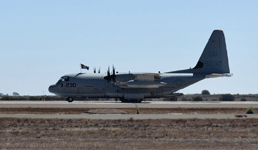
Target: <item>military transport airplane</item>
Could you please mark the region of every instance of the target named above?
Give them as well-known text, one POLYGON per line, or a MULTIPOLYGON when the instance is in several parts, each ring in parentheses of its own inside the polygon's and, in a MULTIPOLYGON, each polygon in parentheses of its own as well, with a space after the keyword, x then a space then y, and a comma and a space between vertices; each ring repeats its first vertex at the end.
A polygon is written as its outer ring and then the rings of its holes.
POLYGON ((108 74, 96 74, 80 73, 64 75, 57 83, 49 87, 49 92, 53 93, 60 96, 67 97, 67 101, 72 102, 76 97, 101 98, 119 98, 121 102, 140 102, 146 98, 153 98, 172 97, 179 96, 175 92, 190 85, 207 78, 222 77, 231 77, 229 66, 225 39, 223 31, 219 30, 214 30, 207 43, 198 62, 194 68, 163 73, 120 73, 116 73, 114 66, 111 74, 109 67, 107 73, 108 74), (186 76, 178 75, 177 73, 182 73, 189 74, 186 76))

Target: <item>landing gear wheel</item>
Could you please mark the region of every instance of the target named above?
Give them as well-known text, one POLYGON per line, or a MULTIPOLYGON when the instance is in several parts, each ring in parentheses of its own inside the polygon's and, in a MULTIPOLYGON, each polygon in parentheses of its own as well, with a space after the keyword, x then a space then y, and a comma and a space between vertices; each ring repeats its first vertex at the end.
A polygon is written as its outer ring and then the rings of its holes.
POLYGON ((141 103, 142 101, 142 99, 132 99, 128 100, 123 98, 120 98, 120 101, 123 103, 141 103))
POLYGON ((137 102, 135 103, 141 103, 142 101, 142 99, 137 99, 137 102))
POLYGON ((66 100, 69 102, 73 102, 74 99, 72 97, 68 97, 66 100))
POLYGON ((122 103, 128 103, 128 100, 123 98, 119 98, 122 103))

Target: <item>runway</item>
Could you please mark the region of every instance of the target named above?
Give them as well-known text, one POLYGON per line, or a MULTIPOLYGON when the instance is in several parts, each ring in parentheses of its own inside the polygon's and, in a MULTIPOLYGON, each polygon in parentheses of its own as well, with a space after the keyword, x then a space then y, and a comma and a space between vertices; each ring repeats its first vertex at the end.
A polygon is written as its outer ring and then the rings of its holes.
MULTIPOLYGON (((138 108, 199 108, 215 108, 213 107, 222 108, 247 108, 251 107, 256 108, 258 107, 258 102, 177 102, 155 101, 146 101, 142 103, 132 104, 134 103, 125 103, 105 101, 77 101, 70 103, 66 101, 0 101, 0 108, 17 108, 21 107, 26 108, 26 107, 37 108, 135 108, 137 104, 138 108)), ((236 119, 235 114, 184 114, 180 113, 158 114, 122 114, 124 115, 118 114, 88 114, 84 113, 80 114, 3 114, 2 115, 0 111, 0 118, 48 118, 71 119, 77 119, 81 118, 88 119, 131 119, 129 118, 138 119, 194 119, 192 118, 205 119, 209 118, 212 119, 236 119)), ((242 118, 258 118, 258 115, 254 114, 250 114, 245 117, 239 117, 242 118)))
POLYGON ((3 108, 27 107, 38 108, 91 108, 135 108, 136 104, 139 108, 180 108, 178 107, 185 108, 210 108, 214 107, 221 108, 247 108, 251 107, 256 108, 258 107, 258 102, 209 102, 184 102, 180 101, 174 102, 168 101, 145 101, 141 103, 125 103, 110 101, 75 101, 71 103, 70 103, 66 101, 0 101, 0 107, 3 108))

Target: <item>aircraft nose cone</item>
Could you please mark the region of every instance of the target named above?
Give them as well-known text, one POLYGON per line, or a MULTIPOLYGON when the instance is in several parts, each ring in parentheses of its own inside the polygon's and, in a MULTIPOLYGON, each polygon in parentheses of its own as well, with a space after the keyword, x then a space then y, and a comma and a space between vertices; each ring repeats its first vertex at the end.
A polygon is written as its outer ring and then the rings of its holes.
POLYGON ((56 85, 52 85, 48 87, 50 88, 47 90, 51 93, 56 93, 57 91, 57 89, 56 85))

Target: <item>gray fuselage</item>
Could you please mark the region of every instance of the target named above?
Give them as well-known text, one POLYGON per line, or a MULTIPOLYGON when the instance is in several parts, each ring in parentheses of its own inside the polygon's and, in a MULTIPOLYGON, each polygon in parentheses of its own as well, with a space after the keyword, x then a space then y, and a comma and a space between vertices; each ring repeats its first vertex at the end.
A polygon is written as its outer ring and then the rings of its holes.
POLYGON ((116 74, 114 66, 112 74, 110 73, 109 68, 107 74, 82 74, 82 73, 66 75, 62 77, 56 84, 49 87, 49 91, 54 94, 67 97, 68 102, 72 102, 75 97, 95 97, 100 98, 104 97, 111 98, 119 98, 122 102, 126 102, 126 100, 136 100, 140 102, 145 98, 150 98, 171 97, 175 96, 174 92, 186 87, 199 81, 205 78, 227 77, 231 76, 229 67, 227 51, 225 38, 224 34, 222 30, 214 30, 211 35, 195 67, 193 68, 181 70, 166 72, 171 74, 147 73, 134 73, 116 74), (182 76, 177 74, 179 73, 189 73, 193 75, 182 76))
POLYGON ((105 74, 84 74, 78 73, 80 74, 74 74, 64 75, 56 84, 49 87, 50 92, 60 96, 69 97, 86 97, 105 98, 103 97, 112 98, 125 98, 131 95, 141 95, 142 98, 157 98, 164 97, 168 95, 172 94, 180 89, 184 88, 201 80, 205 78, 204 76, 200 75, 187 75, 181 76, 177 75, 177 76, 169 74, 163 74, 161 79, 155 79, 155 82, 162 82, 166 83, 165 85, 157 88, 149 87, 151 88, 132 88, 122 84, 127 83, 131 80, 135 80, 132 74, 117 75, 120 84, 113 83, 108 81, 104 79, 105 74))

